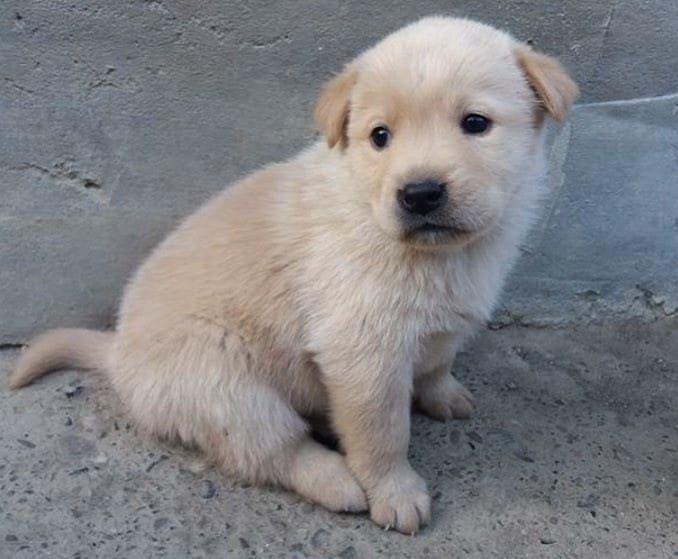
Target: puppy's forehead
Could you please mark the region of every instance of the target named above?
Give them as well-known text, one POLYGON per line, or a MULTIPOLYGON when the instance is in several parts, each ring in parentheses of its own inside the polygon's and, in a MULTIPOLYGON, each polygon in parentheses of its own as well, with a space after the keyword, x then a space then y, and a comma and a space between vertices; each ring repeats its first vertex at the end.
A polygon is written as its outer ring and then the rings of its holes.
POLYGON ((516 62, 514 53, 517 43, 510 35, 476 22, 446 18, 426 18, 388 36, 359 59, 361 89, 368 94, 372 91, 389 92, 394 96, 409 96, 438 98, 442 95, 481 96, 488 98, 505 99, 525 92, 526 86, 516 62))

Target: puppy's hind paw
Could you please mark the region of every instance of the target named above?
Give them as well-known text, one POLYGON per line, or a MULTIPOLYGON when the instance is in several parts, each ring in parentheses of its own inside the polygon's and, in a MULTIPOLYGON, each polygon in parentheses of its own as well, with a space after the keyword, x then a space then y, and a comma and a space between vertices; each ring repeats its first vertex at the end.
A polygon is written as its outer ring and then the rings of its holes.
POLYGON ((453 419, 465 419, 470 417, 477 407, 477 402, 471 392, 467 389, 450 374, 445 374, 429 380, 422 384, 416 396, 416 404, 419 409, 431 417, 443 421, 453 419))
POLYGON ((338 453, 327 449, 314 442, 304 444, 303 450, 297 456, 292 474, 292 489, 302 496, 334 512, 347 512, 354 513, 366 511, 368 507, 365 493, 351 473, 343 457, 338 453))

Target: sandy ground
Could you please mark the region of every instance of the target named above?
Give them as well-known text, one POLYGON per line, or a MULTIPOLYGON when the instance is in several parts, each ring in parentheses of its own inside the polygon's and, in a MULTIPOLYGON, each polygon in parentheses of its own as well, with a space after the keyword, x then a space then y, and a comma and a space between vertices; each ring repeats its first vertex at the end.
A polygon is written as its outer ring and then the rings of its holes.
MULTIPOLYGON (((678 557, 678 316, 650 324, 581 327, 561 330, 510 327, 482 333, 457 362, 456 375, 476 393, 482 406, 472 420, 440 423, 415 415, 411 450, 412 464, 428 481, 433 499, 433 523, 414 538, 378 529, 365 515, 335 515, 276 488, 246 487, 211 470, 198 472, 192 453, 138 437, 121 412, 119 404, 103 380, 80 372, 59 373, 15 394, 0 388, 0 557, 126 557, 377 557, 639 557, 678 557)), ((0 351, 0 372, 6 374, 17 351, 0 351)))

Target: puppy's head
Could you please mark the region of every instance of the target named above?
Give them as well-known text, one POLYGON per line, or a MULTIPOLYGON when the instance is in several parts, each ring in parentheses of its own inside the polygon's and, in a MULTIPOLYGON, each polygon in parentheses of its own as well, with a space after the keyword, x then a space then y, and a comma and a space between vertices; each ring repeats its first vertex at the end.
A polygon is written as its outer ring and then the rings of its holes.
POLYGON ((529 49, 504 33, 476 22, 447 18, 426 18, 389 36, 348 65, 344 71, 327 84, 316 106, 316 120, 330 147, 341 151, 353 176, 351 197, 370 204, 374 219, 384 231, 403 242, 424 247, 463 245, 497 225, 509 204, 517 203, 514 195, 535 165, 545 115, 562 122, 579 91, 558 61, 529 49))

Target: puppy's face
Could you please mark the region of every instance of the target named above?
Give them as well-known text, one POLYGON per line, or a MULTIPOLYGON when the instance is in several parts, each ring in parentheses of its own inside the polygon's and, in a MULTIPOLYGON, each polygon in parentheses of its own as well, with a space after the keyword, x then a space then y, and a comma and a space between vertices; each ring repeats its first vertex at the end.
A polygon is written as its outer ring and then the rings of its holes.
POLYGON ((373 217, 385 232, 405 243, 423 247, 463 245, 495 226, 510 203, 520 203, 514 195, 533 167, 545 110, 560 121, 578 93, 575 85, 556 61, 528 50, 503 33, 477 23, 445 18, 428 18, 395 33, 356 60, 328 85, 317 106, 316 117, 330 145, 342 150, 354 179, 351 196, 370 204, 373 217))

